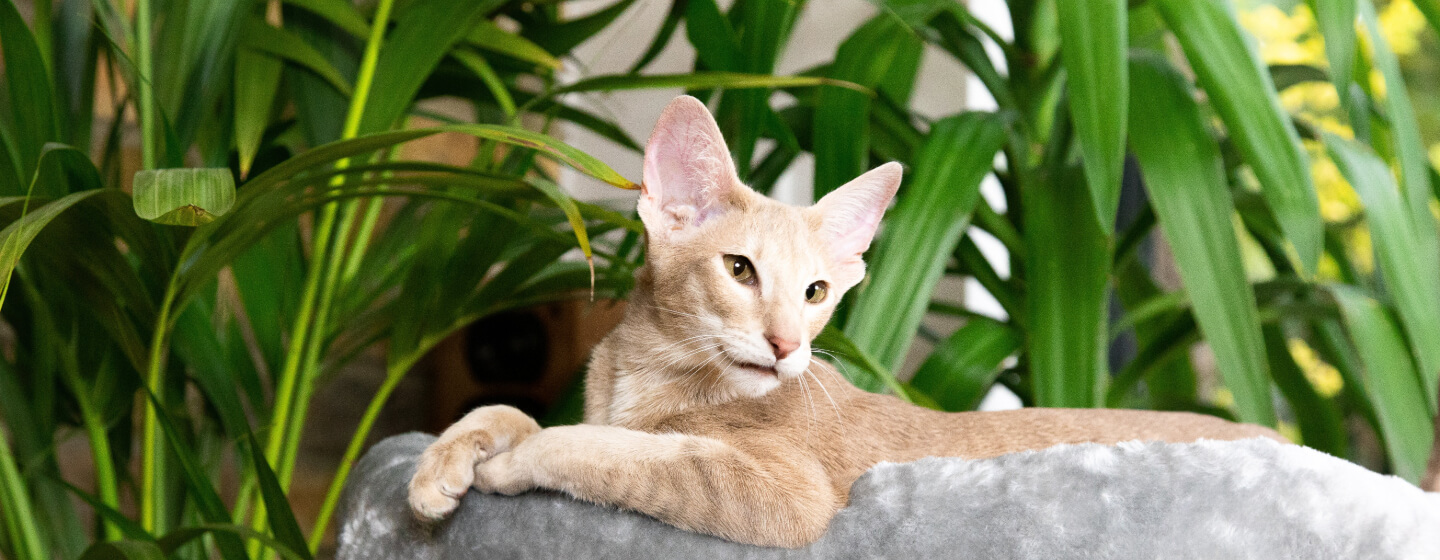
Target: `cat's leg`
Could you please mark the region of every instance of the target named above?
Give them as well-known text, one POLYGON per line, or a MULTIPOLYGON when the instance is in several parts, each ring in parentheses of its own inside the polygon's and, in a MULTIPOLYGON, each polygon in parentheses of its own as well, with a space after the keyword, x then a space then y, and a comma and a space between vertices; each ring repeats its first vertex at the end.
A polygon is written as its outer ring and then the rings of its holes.
POLYGON ((818 539, 841 504, 819 462, 792 449, 755 448, 744 451, 718 439, 682 434, 655 434, 611 426, 577 425, 544 429, 514 448, 476 466, 475 488, 485 491, 513 494, 536 488, 555 489, 587 501, 639 511, 676 526, 751 544, 798 547, 818 539))
POLYGON ((416 516, 423 519, 436 520, 443 518, 457 507, 459 500, 472 484, 476 465, 498 454, 509 450, 540 430, 535 420, 519 410, 508 405, 478 407, 442 433, 439 438, 422 453, 416 472, 409 485, 409 503, 416 516))

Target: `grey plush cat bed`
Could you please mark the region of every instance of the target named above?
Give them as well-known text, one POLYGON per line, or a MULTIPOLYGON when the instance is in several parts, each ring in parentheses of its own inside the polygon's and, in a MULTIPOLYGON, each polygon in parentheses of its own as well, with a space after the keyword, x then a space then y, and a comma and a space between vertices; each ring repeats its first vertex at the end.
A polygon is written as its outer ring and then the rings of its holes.
POLYGON ((381 441, 358 463, 344 497, 338 555, 341 560, 404 558, 1083 558, 1367 558, 1440 559, 1440 494, 1426 493, 1398 478, 1383 476, 1311 449, 1263 440, 1174 444, 1132 442, 1118 446, 1070 445, 982 460, 931 458, 912 463, 876 465, 853 485, 850 505, 839 513, 822 539, 807 548, 795 550, 759 548, 683 531, 638 514, 578 502, 558 493, 536 492, 510 497, 469 493, 452 519, 428 528, 413 520, 407 508, 406 488, 419 453, 434 437, 410 433, 381 441))

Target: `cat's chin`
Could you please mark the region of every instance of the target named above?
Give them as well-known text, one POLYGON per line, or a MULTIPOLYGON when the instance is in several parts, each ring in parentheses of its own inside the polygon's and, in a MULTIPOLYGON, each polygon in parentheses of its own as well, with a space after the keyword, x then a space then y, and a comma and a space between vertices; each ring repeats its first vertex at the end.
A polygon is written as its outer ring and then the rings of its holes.
POLYGON ((730 375, 731 383, 738 393, 751 398, 757 398, 767 394, 780 386, 779 375, 773 367, 744 364, 737 364, 731 368, 730 375))

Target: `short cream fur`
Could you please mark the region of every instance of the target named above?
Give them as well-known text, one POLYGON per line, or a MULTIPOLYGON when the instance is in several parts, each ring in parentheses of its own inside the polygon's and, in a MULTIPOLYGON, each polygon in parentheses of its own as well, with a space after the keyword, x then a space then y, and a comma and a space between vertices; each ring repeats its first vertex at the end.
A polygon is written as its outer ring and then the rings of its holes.
POLYGON ((851 484, 866 470, 881 461, 906 462, 929 456, 980 458, 1068 443, 1146 440, 1185 442, 1203 439, 1283 438, 1270 429, 1195 414, 1121 410, 1026 409, 1003 412, 941 413, 854 388, 830 366, 811 357, 810 341, 825 326, 839 298, 864 278, 863 254, 901 180, 901 166, 889 162, 859 177, 807 208, 788 206, 755 193, 738 180, 722 136, 704 104, 682 96, 666 107, 647 146, 639 213, 647 228, 647 264, 637 272, 636 287, 622 323, 594 349, 586 382, 585 424, 544 429, 515 408, 498 406, 479 408, 448 429, 424 452, 410 486, 410 508, 423 520, 447 517, 468 489, 511 494, 538 488, 558 490, 584 500, 641 512, 680 527, 751 544, 798 547, 820 538, 834 514, 846 504, 851 484), (737 282, 725 256, 743 256, 753 268, 753 282, 737 282), (823 281, 828 292, 820 302, 806 301, 807 287, 823 281))

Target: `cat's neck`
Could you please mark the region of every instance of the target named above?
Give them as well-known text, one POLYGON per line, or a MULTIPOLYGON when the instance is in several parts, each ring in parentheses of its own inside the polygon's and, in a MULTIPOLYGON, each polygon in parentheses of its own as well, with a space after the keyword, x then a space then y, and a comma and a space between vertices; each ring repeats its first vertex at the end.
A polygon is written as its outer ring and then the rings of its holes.
POLYGON ((714 405, 752 396, 737 392, 722 382, 722 360, 715 360, 710 352, 703 351, 711 344, 704 338, 679 335, 667 326, 666 314, 678 312, 655 304, 652 281, 645 269, 641 269, 622 321, 597 347, 593 353, 586 381, 586 422, 626 426, 647 425, 696 407, 714 405))

